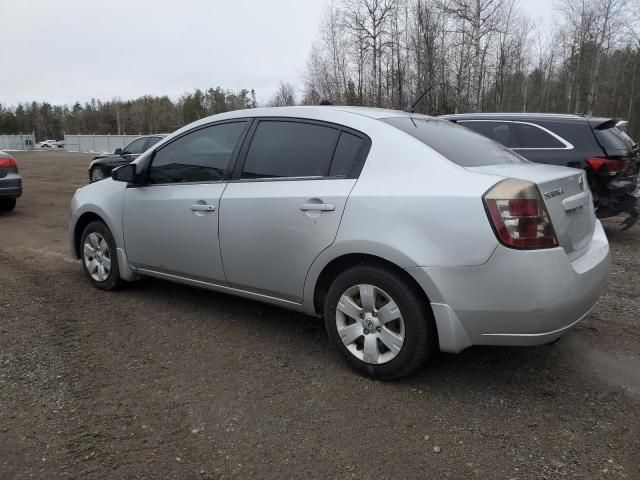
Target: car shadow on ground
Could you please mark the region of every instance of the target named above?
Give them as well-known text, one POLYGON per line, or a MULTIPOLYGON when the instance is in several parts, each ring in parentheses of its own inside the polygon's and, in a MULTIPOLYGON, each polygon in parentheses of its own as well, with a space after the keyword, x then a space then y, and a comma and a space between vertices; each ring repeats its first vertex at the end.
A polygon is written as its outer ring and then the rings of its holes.
MULTIPOLYGON (((330 371, 330 375, 358 377, 340 358, 329 343, 322 320, 295 312, 242 298, 155 279, 146 279, 131 285, 130 293, 136 296, 140 295, 151 301, 163 303, 162 309, 175 309, 181 312, 197 310, 197 318, 189 318, 214 336, 219 322, 226 322, 226 333, 232 337, 250 334, 255 338, 262 338, 265 342, 250 342, 243 348, 250 349, 255 348, 256 357, 262 354, 265 343, 290 358, 303 359, 300 365, 300 374, 308 375, 304 367, 322 362, 330 371)), ((429 363, 408 378, 395 383, 411 388, 422 389, 440 388, 445 392, 462 388, 480 393, 490 389, 512 397, 535 383, 545 390, 543 385, 548 385, 548 393, 555 391, 559 379, 566 378, 573 369, 569 357, 563 346, 564 338, 552 346, 524 347, 472 347, 459 354, 436 353, 429 363)))
POLYGON ((613 218, 603 219, 602 222, 608 241, 617 245, 629 245, 637 242, 640 235, 640 222, 628 229, 624 229, 623 223, 626 217, 611 217, 613 218))

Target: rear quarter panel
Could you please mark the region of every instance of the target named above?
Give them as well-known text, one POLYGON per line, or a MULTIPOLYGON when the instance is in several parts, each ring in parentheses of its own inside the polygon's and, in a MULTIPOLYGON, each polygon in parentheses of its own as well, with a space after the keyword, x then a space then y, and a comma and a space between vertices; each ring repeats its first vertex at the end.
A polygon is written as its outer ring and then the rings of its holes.
MULTIPOLYGON (((305 286, 305 303, 311 302, 316 281, 323 268, 334 259, 346 254, 363 253, 381 257, 404 269, 421 266, 476 266, 487 262, 498 243, 487 218, 481 196, 501 178, 471 172, 449 161, 427 146, 391 126, 378 122, 380 126, 368 133, 372 139, 372 147, 360 177, 349 197, 335 242, 318 256, 310 269, 305 286)), ((426 292, 430 296, 437 296, 437 292, 426 292)))

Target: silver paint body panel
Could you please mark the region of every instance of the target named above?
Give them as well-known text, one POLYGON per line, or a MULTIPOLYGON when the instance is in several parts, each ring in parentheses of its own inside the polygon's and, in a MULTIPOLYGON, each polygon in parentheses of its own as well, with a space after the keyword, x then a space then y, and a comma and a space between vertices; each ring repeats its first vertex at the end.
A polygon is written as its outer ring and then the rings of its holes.
MULTIPOLYGON (((403 132, 378 119, 409 114, 388 110, 342 107, 291 107, 230 112, 200 120, 161 140, 155 149, 193 128, 229 118, 274 117, 303 118, 335 123, 360 131, 371 138, 371 149, 358 179, 294 179, 222 182, 127 188, 125 184, 109 179, 80 188, 71 202, 70 237, 82 215, 91 212, 105 220, 129 268, 120 269, 132 278, 136 274, 154 276, 264 301, 314 315, 314 291, 321 272, 332 261, 347 254, 364 254, 380 257, 407 271, 425 292, 431 302, 443 351, 457 352, 473 344, 523 345, 550 342, 586 314, 597 300, 607 276, 609 262, 607 241, 600 224, 593 215, 593 206, 580 195, 577 170, 536 164, 463 168, 403 132), (549 206, 562 247, 534 251, 512 250, 499 244, 486 216, 481 198, 493 185, 508 177, 528 179, 548 189, 562 187, 568 192, 552 200, 558 203, 549 206), (216 206, 212 212, 193 212, 188 207, 200 201, 216 206), (335 206, 334 210, 322 211, 300 209, 311 202, 335 206), (565 214, 567 196, 569 207, 581 210, 580 215, 565 214)), ((141 169, 151 152, 147 151, 133 163, 141 169)))

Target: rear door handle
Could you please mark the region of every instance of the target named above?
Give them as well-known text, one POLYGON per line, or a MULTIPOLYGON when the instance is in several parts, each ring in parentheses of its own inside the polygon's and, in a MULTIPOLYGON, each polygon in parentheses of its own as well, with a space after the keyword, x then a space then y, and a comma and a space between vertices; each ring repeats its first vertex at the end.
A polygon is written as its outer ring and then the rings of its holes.
POLYGON ((196 212, 211 212, 215 211, 215 207, 214 205, 204 204, 195 204, 190 206, 190 210, 196 212))
POLYGON ((327 203, 304 203, 300 205, 300 211, 335 211, 335 205, 327 203))

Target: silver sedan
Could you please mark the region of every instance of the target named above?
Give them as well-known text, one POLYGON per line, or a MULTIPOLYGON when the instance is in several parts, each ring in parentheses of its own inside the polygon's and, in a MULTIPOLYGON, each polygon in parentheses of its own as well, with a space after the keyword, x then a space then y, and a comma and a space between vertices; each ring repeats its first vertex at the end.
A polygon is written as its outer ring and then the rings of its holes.
POLYGON ((581 170, 530 163, 499 144, 445 120, 390 110, 324 106, 245 110, 226 113, 199 120, 166 137, 132 163, 114 170, 113 178, 80 188, 71 202, 70 241, 73 254, 80 259, 91 283, 100 289, 115 290, 140 277, 150 276, 259 300, 324 318, 329 338, 346 361, 362 374, 381 379, 394 379, 410 374, 438 350, 457 353, 472 345, 536 345, 554 341, 586 315, 598 299, 607 278, 610 252, 602 226, 595 217, 591 193, 581 170))

